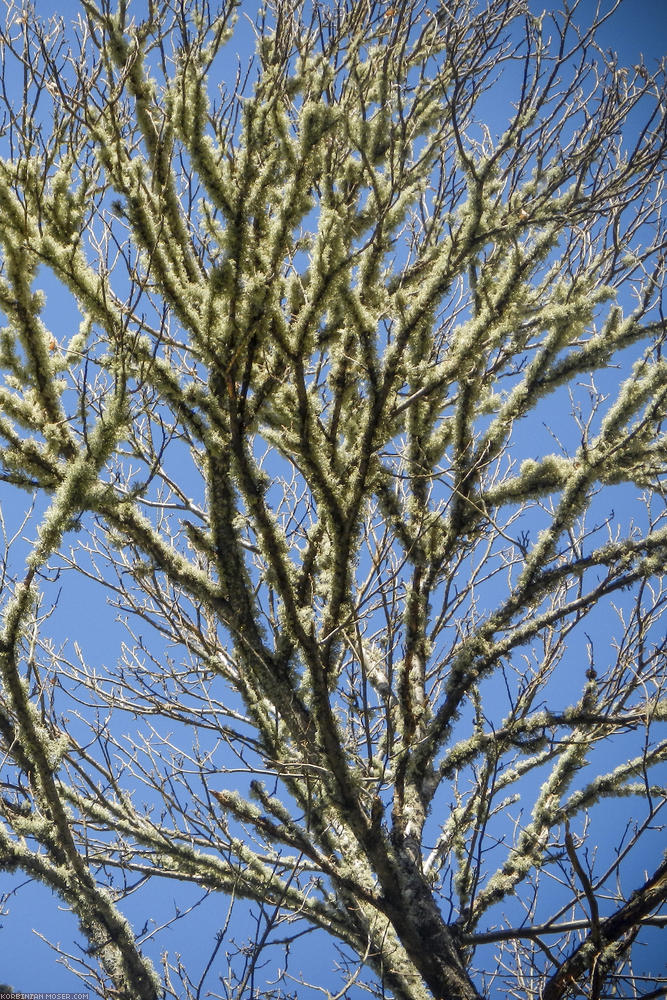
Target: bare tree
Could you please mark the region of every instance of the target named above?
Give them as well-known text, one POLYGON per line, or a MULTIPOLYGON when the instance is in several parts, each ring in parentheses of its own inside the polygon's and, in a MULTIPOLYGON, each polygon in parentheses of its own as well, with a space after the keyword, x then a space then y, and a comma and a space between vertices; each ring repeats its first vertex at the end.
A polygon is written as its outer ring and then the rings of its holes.
POLYGON ((664 610, 667 365, 663 357, 665 67, 623 67, 595 41, 614 4, 536 16, 521 0, 270 2, 258 12, 196 0, 136 3, 83 0, 74 27, 9 2, 2 38, 2 158, 0 162, 1 468, 6 553, 2 565, 0 866, 46 883, 76 915, 87 947, 60 955, 98 997, 303 996, 298 945, 319 929, 333 944, 313 989, 328 998, 367 994, 404 999, 664 997, 664 970, 642 966, 642 940, 666 922, 667 874, 660 834, 666 791, 657 768, 667 757, 664 610), (123 916, 130 900, 164 878, 219 895, 230 911, 210 933, 209 959, 197 969, 171 951, 157 967, 145 942, 180 912, 141 929, 123 916), (60 642, 57 594, 83 593, 104 589, 111 619, 104 663, 87 651, 70 619, 71 644, 60 642))

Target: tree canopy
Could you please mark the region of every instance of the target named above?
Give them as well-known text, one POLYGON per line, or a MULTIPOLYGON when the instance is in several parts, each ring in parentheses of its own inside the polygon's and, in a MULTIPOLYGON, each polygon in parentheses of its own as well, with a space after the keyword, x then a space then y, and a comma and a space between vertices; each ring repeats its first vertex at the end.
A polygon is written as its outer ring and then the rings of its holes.
POLYGON ((312 986, 327 998, 372 995, 407 1000, 665 996, 664 970, 641 966, 644 936, 666 923, 667 869, 659 833, 665 802, 665 631, 667 364, 663 355, 664 185, 667 127, 664 64, 624 66, 595 39, 616 5, 572 3, 556 14, 514 0, 272 1, 251 11, 236 2, 83 0, 73 26, 10 2, 0 38, 3 83, 0 98, 0 470, 4 540, 0 650, 0 868, 44 882, 77 917, 85 947, 60 955, 98 997, 127 999, 307 996, 301 946, 317 939, 321 969, 312 986), (222 898, 228 916, 196 930, 211 941, 203 967, 151 944, 170 916, 151 912, 151 886, 167 879, 222 898), (86 613, 99 615, 107 652, 82 640, 86 613), (125 916, 145 892, 144 926, 125 916))

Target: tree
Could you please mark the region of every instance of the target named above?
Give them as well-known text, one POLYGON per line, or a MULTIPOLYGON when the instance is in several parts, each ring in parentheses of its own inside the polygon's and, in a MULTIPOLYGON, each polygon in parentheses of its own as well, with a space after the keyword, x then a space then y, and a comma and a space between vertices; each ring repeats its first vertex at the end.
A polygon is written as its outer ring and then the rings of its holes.
POLYGON ((667 146, 664 67, 623 67, 595 41, 611 5, 584 22, 579 2, 552 17, 508 0, 452 0, 436 9, 421 0, 273 1, 249 17, 230 0, 215 12, 206 0, 140 5, 84 0, 74 29, 10 4, 2 38, 4 159, 0 160, 2 495, 34 500, 21 526, 7 526, 2 585, 0 865, 46 883, 77 916, 87 949, 63 957, 102 998, 293 995, 300 974, 270 949, 289 951, 314 927, 338 943, 339 980, 326 971, 314 985, 326 996, 353 996, 357 989, 402 1000, 665 996, 661 970, 635 968, 647 928, 666 924, 667 870, 658 831, 667 795, 656 768, 667 757, 663 569, 667 558, 665 490, 667 383, 661 298, 664 272, 663 171, 667 146), (234 950, 232 932, 212 930, 207 968, 190 970, 172 953, 159 972, 124 913, 127 899, 161 878, 193 885, 255 909, 255 940, 234 950), (57 599, 81 578, 106 592, 117 645, 100 665, 77 642, 59 643, 57 599), (253 28, 255 57, 234 62, 239 36, 253 28), (55 285, 59 315, 78 307, 80 328, 67 332, 52 304, 55 285))

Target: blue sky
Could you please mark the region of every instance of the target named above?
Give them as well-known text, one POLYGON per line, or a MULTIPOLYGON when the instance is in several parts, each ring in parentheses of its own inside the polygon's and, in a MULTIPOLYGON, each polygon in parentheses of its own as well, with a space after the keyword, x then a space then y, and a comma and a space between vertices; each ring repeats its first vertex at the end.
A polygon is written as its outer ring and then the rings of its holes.
MULTIPOLYGON (((0 981, 29 991, 78 991, 79 981, 55 962, 55 954, 33 934, 31 928, 36 925, 45 936, 62 943, 66 950, 77 951, 71 942, 76 933, 75 923, 56 898, 37 885, 28 885, 9 899, 0 939, 0 981)), ((664 0, 625 0, 620 10, 601 33, 601 43, 618 51, 621 62, 635 63, 641 51, 649 64, 667 51, 667 5, 664 0)), ((176 923, 166 935, 163 943, 173 951, 180 951, 192 965, 202 967, 210 951, 210 933, 224 921, 225 902, 209 899, 191 915, 176 923)), ((99 628, 98 611, 103 621, 102 609, 86 591, 85 608, 82 589, 78 588, 61 597, 60 621, 76 621, 77 637, 93 657, 112 659, 116 635, 99 628)), ((154 897, 154 915, 160 912, 162 919, 194 902, 198 895, 192 888, 181 890, 174 884, 156 886, 154 897)), ((49 288, 50 298, 48 315, 64 325, 68 323, 70 305, 58 299, 57 288, 49 288)), ((66 0, 56 5, 37 1, 36 8, 40 14, 60 13, 67 19, 78 10, 78 4, 66 0)), ((140 926, 146 917, 146 898, 131 897, 124 911, 140 926)), ((16 500, 0 484, 0 497, 6 517, 15 524, 19 516, 16 500)), ((325 948, 321 936, 316 934, 312 950, 312 969, 303 968, 304 973, 314 972, 320 963, 319 948, 325 948)), ((648 936, 649 944, 658 962, 660 947, 657 934, 648 936)), ((595 0, 587 0, 583 7, 595 8, 595 0)), ((4 883, 8 889, 13 883, 8 879, 4 883)), ((151 945, 147 943, 146 950, 151 953, 151 945)), ((137 11, 144 6, 136 3, 137 11)), ((248 53, 240 52, 241 59, 248 53)))

